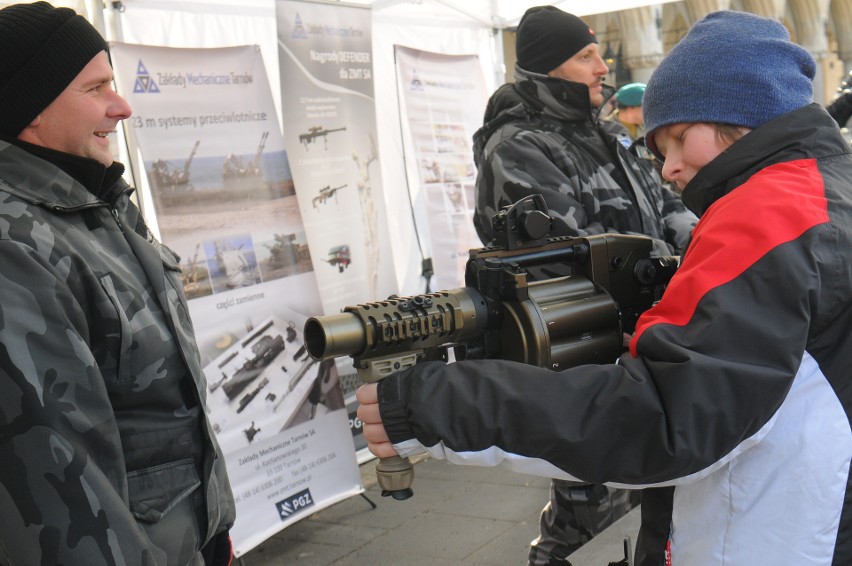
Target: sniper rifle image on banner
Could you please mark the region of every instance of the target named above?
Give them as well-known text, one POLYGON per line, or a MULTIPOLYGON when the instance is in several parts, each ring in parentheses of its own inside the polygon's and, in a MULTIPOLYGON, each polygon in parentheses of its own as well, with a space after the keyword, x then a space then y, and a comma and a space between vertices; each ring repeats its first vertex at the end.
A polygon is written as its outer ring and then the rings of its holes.
MULTIPOLYGON (((642 236, 607 234, 584 237, 547 237, 552 223, 541 195, 531 195, 500 211, 492 221, 498 236, 497 245, 469 251, 464 287, 409 297, 391 297, 385 300, 345 307, 340 314, 308 318, 303 331, 308 353, 317 361, 350 355, 360 381, 371 383, 424 361, 447 361, 450 347, 456 360, 505 359, 558 370, 585 364, 613 363, 623 351, 623 333, 633 333, 638 316, 657 301, 679 265, 678 257, 651 257, 652 239, 642 236), (570 275, 547 276, 551 267, 570 275)), ((401 500, 412 496, 413 466, 406 457, 383 458, 376 467, 381 493, 401 500)))

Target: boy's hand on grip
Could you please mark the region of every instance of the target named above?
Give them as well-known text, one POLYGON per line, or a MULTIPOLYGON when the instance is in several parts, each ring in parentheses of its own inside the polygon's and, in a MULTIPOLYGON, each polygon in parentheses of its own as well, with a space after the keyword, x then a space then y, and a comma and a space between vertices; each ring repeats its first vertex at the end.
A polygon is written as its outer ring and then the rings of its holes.
POLYGON ((357 410, 357 417, 362 421, 363 429, 363 434, 368 443, 368 450, 379 458, 386 458, 398 455, 390 441, 383 425, 378 403, 377 384, 371 383, 360 386, 356 392, 356 398, 361 404, 357 410))

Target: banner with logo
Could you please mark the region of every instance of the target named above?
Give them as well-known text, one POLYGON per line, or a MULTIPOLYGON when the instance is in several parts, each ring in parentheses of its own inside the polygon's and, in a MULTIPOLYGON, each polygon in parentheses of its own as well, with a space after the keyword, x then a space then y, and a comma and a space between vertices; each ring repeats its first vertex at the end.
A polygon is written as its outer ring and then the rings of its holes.
POLYGON ((305 319, 321 310, 310 247, 261 55, 255 46, 208 49, 179 49, 114 43, 111 50, 119 90, 135 110, 127 129, 141 156, 137 167, 145 172, 162 241, 181 255, 181 274, 204 365, 211 422, 223 450, 237 504, 237 519, 232 532, 237 557, 293 522, 314 511, 362 491, 339 378, 333 363, 316 363, 305 351, 302 333, 305 319))
POLYGON ((476 171, 472 149, 472 136, 481 124, 488 96, 480 64, 476 55, 446 55, 395 45, 399 97, 402 107, 403 141, 407 154, 416 162, 416 167, 408 167, 408 184, 415 207, 415 218, 418 224, 418 233, 428 235, 428 244, 433 262, 435 287, 439 290, 464 286, 464 272, 470 249, 482 247, 473 225, 476 171))
MULTIPOLYGON (((371 12, 366 8, 285 0, 276 2, 284 138, 294 179, 299 189, 300 210, 311 249, 324 314, 338 313, 343 307, 384 298, 397 292, 376 142, 376 114, 373 87, 371 12)), ((349 357, 338 361, 357 445, 361 447, 355 415, 354 392, 358 384, 349 357)))

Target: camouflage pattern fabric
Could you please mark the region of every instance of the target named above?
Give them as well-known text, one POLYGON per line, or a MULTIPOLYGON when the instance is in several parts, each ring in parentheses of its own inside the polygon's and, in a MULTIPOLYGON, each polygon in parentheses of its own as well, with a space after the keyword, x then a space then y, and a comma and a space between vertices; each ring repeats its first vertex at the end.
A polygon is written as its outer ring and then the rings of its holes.
POLYGON ((222 456, 205 417, 205 391, 200 361, 178 273, 178 258, 151 236, 129 197, 132 191, 120 178, 122 168, 117 163, 105 173, 115 180, 100 199, 53 164, 17 146, 0 141, 0 359, 0 525, 0 563, 17 565, 204 564, 199 549, 234 522, 234 506, 222 456))
MULTIPOLYGON (((606 132, 616 137, 623 146, 629 149, 633 147, 635 141, 640 139, 644 140, 645 131, 642 125, 633 126, 636 132, 635 136, 631 134, 627 126, 619 121, 617 115, 617 110, 608 116, 599 120, 600 127, 606 132)), ((641 148, 642 152, 641 156, 637 151, 632 152, 638 157, 642 157, 646 159, 651 159, 650 151, 644 148, 644 141, 641 148)))
POLYGON ((568 556, 624 515, 638 503, 639 492, 610 488, 600 485, 579 484, 561 480, 552 480, 550 501, 543 510, 540 517, 540 536, 531 542, 528 566, 548 566, 569 564, 568 556))
POLYGON ((616 138, 599 127, 589 101, 588 87, 582 84, 530 74, 518 69, 518 82, 501 86, 488 101, 484 126, 474 135, 474 155, 477 167, 475 226, 482 243, 489 244, 495 239, 490 219, 501 209, 532 193, 543 195, 554 223, 551 236, 582 236, 609 232, 646 235, 655 239, 655 255, 680 254, 685 247, 697 219, 683 204, 677 194, 660 186, 640 159, 627 150, 616 138))

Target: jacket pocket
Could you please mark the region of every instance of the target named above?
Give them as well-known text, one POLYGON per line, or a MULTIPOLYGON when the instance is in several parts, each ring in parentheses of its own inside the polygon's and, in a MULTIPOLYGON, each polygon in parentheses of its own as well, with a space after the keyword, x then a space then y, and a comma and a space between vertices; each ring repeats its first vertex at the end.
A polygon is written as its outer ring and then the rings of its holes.
POLYGON ((163 264, 166 271, 181 272, 180 263, 180 256, 170 248, 164 244, 157 242, 155 244, 163 264))
MULTIPOLYGON (((102 304, 97 311, 100 315, 99 319, 106 342, 108 351, 111 355, 99 361, 104 377, 114 376, 114 381, 119 382, 127 377, 127 360, 132 346, 133 336, 131 325, 111 276, 107 274, 100 278, 100 284, 109 302, 111 309, 102 304)), ((113 381, 111 378, 106 381, 113 381)))
POLYGON ((201 485, 192 458, 182 460, 131 472, 127 474, 130 510, 135 517, 142 522, 154 523, 159 521, 184 500, 201 485))

